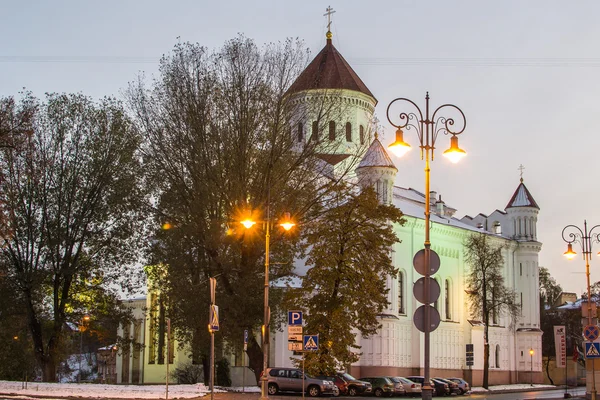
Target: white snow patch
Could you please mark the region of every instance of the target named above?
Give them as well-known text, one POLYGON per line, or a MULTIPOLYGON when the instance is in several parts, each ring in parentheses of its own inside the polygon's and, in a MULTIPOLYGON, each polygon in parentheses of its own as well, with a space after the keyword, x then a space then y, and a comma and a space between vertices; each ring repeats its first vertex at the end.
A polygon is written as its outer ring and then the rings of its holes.
POLYGON ((510 385, 502 385, 490 386, 487 390, 482 387, 473 387, 471 390, 472 393, 482 393, 500 391, 523 390, 531 389, 533 386, 533 389, 541 389, 545 388, 552 389, 557 387, 552 385, 536 384, 532 385, 530 384, 512 384, 510 385))

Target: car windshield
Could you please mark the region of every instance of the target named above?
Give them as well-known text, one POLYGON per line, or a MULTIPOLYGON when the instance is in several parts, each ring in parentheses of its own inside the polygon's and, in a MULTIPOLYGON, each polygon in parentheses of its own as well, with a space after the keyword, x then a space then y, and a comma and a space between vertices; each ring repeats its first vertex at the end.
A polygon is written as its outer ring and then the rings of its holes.
POLYGON ((340 375, 343 379, 351 381, 358 380, 355 378, 351 375, 347 373, 344 373, 340 375))

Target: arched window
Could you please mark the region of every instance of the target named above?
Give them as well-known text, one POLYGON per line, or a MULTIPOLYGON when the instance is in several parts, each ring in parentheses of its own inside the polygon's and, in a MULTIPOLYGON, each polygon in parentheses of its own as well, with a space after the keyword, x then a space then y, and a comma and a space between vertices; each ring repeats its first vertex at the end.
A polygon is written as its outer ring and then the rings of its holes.
POLYGON ((335 123, 334 121, 330 121, 329 124, 329 140, 331 141, 335 140, 336 135, 335 130, 335 123))
POLYGON ((495 366, 496 368, 500 368, 500 348, 499 344, 497 344, 495 350, 495 366))
POLYGON ((318 121, 314 121, 312 124, 312 127, 311 140, 319 142, 318 131, 318 121))
MULTIPOLYGON (((435 301, 434 304, 434 308, 439 311, 439 295, 438 297, 435 301)), ((439 282, 437 278, 436 277, 436 281, 438 281, 438 286, 439 284, 439 282)))
POLYGON ((360 125, 359 132, 360 130, 360 144, 363 145, 365 144, 365 136, 364 129, 363 125, 360 125))
POLYGON ((298 123, 297 128, 297 140, 298 142, 302 142, 304 138, 303 137, 303 127, 302 123, 298 123))
POLYGON ((398 275, 398 313, 401 314, 406 314, 405 305, 405 293, 404 282, 405 280, 403 271, 400 271, 398 275))
POLYGON ((346 124, 346 141, 348 142, 352 142, 352 129, 351 124, 352 123, 348 122, 346 124))
POLYGON ((444 291, 445 301, 445 316, 446 320, 451 320, 451 289, 450 280, 446 278, 445 283, 444 291))

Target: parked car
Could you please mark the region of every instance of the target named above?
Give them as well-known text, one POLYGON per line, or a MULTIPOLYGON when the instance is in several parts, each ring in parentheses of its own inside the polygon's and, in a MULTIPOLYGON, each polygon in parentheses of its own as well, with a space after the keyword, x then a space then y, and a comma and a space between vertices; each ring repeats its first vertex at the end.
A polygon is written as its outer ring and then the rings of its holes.
POLYGON ((372 385, 368 382, 359 380, 355 378, 351 375, 347 373, 340 372, 333 376, 319 376, 316 378, 333 381, 336 386, 341 394, 346 395, 353 396, 372 393, 372 385))
POLYGON ((422 392, 421 385, 420 383, 417 383, 408 379, 404 377, 396 377, 397 379, 401 381, 404 387, 407 396, 420 397, 422 392))
POLYGON ((397 396, 403 396, 406 392, 403 384, 397 377, 393 377, 389 376, 386 378, 389 378, 394 384, 394 395, 397 396))
POLYGON ((432 378, 431 381, 435 384, 436 394, 441 396, 450 395, 451 393, 449 384, 442 381, 436 378, 432 378))
POLYGON ((448 378, 449 380, 454 382, 457 383, 461 392, 460 394, 463 395, 469 392, 470 390, 470 386, 468 382, 461 378, 448 378))
POLYGON ((460 394, 461 392, 460 388, 459 388, 458 384, 448 379, 444 378, 435 377, 433 381, 438 380, 448 384, 449 390, 450 390, 450 394, 460 394))
POLYGON ((389 378, 383 377, 361 377, 360 380, 368 382, 372 385, 373 393, 376 397, 389 396, 394 396, 394 384, 389 378))
MULTIPOLYGON (((443 387, 438 384, 436 387, 436 383, 432 380, 430 378, 430 385, 433 389, 432 395, 434 396, 439 395, 444 395, 449 394, 449 389, 447 393, 443 388, 443 387), (441 390, 437 390, 439 385, 441 390)), ((420 383, 423 390, 424 382, 424 377, 422 376, 409 376, 406 378, 417 383, 420 383)))
POLYGON ((334 395, 336 391, 334 383, 331 381, 314 378, 308 374, 303 374, 302 370, 294 368, 279 368, 275 367, 266 369, 268 382, 267 386, 269 395, 275 395, 279 392, 302 392, 304 387, 305 392, 311 397, 316 397, 322 395, 334 395))

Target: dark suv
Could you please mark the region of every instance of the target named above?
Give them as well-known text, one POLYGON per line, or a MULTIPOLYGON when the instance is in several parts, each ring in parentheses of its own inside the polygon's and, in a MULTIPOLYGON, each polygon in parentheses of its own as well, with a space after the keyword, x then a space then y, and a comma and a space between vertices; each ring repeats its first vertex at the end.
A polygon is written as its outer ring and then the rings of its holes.
POLYGON ((303 393, 303 388, 310 397, 316 397, 320 395, 334 395, 337 391, 333 382, 326 380, 318 379, 313 377, 308 374, 303 374, 301 369, 293 368, 275 368, 267 368, 268 388, 268 395, 275 395, 280 391, 298 392, 303 393))
POLYGON ((351 375, 347 373, 342 373, 340 372, 333 376, 319 376, 316 378, 332 381, 338 387, 341 394, 345 395, 354 396, 364 394, 372 394, 372 386, 369 382, 358 380, 351 375))
POLYGON ((365 381, 371 383, 373 389, 373 393, 376 397, 389 396, 393 396, 395 392, 395 386, 393 382, 389 378, 383 377, 361 377, 360 380, 365 381))

